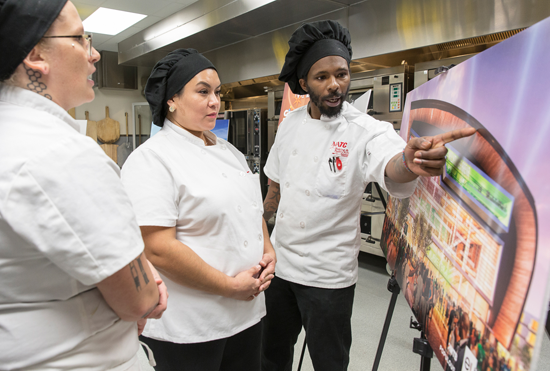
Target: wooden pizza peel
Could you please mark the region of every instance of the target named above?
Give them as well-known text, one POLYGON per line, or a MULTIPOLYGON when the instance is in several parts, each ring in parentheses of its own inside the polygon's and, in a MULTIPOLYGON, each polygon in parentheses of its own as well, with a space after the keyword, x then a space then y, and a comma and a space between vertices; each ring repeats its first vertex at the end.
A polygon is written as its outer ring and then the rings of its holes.
POLYGON ((85 117, 87 121, 86 133, 86 137, 87 136, 91 138, 96 142, 97 142, 97 123, 98 122, 89 120, 89 112, 85 110, 85 117))
POLYGON ((109 108, 110 107, 106 106, 106 117, 103 119, 97 122, 97 136, 99 140, 104 143, 101 146, 107 155, 115 162, 117 162, 117 147, 116 143, 120 137, 120 125, 118 121, 114 120, 109 117, 109 108))

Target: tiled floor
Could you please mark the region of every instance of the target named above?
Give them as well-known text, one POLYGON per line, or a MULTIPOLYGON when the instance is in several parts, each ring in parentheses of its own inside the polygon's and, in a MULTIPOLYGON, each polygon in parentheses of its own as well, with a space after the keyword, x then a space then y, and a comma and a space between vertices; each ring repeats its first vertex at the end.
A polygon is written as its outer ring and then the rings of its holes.
MULTIPOLYGON (((360 259, 359 279, 356 290, 352 322, 353 328, 353 342, 351 350, 351 359, 348 371, 363 371, 372 370, 373 363, 391 295, 386 287, 389 277, 385 269, 385 259, 376 256, 361 253, 360 259)), ((420 356, 412 352, 413 339, 420 336, 419 332, 409 328, 409 323, 412 312, 404 299, 401 295, 397 301, 386 343, 378 371, 407 371, 420 369, 420 356)), ((550 371, 550 341, 546 335, 543 341, 537 370, 544 371, 550 371)), ((295 348, 295 359, 293 370, 297 370, 298 362, 303 342, 303 331, 295 348)), ((301 371, 314 371, 306 350, 306 354, 301 371)), ((141 354, 143 370, 153 370, 146 362, 145 355, 141 354)), ((435 358, 432 361, 432 370, 443 370, 435 358)))

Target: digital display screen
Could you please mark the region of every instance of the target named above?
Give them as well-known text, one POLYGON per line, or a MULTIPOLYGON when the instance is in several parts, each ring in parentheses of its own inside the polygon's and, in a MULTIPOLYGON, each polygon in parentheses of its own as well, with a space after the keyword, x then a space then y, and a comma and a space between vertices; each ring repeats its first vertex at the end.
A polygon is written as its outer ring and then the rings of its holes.
POLYGON ((217 137, 223 139, 227 141, 228 139, 229 124, 229 120, 216 120, 216 125, 214 129, 212 131, 217 137))

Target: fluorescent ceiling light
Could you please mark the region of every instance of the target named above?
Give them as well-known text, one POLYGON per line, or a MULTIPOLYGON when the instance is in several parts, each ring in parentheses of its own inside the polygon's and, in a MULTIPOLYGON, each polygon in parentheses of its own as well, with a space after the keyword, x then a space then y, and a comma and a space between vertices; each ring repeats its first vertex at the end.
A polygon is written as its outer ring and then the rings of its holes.
POLYGON ((90 32, 111 35, 116 35, 138 22, 146 17, 146 15, 116 10, 100 7, 87 18, 83 22, 84 28, 86 32, 90 32))

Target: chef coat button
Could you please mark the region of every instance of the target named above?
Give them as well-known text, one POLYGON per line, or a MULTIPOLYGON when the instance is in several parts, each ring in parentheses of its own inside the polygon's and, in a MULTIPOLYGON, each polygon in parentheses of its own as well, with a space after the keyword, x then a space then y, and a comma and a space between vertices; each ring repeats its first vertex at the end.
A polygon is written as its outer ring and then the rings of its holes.
POLYGON ((226 148, 225 144, 224 146, 223 144, 221 147, 222 150, 225 150, 226 148))
POLYGON ((330 128, 329 124, 326 124, 325 127, 327 130, 330 128))
POLYGON ((253 207, 256 208, 258 204, 256 204, 258 203, 254 201, 253 203, 253 207))
POLYGON ((247 247, 248 245, 248 243, 245 239, 244 243, 244 247, 247 247))
POLYGON ((284 216, 284 213, 280 212, 282 213, 279 213, 279 218, 281 218, 281 220, 284 216))
POLYGON ((295 156, 296 154, 297 156, 297 150, 293 150, 292 154, 295 156))
POLYGON ((262 234, 259 234, 258 237, 259 241, 262 241, 263 239, 263 238, 262 234))
POLYGON ((306 190, 305 193, 307 196, 310 196, 310 191, 308 190, 306 190))
POLYGON ((242 209, 240 205, 238 207, 238 211, 241 212, 242 212, 242 209))
POLYGON ((222 173, 222 176, 225 178, 227 178, 227 175, 224 173, 222 173))
POLYGON ((316 156, 314 156, 314 162, 317 162, 318 161, 318 157, 316 156))
POLYGON ((304 255, 301 251, 299 254, 300 257, 303 257, 304 255))
POLYGON ((239 174, 240 176, 244 176, 245 174, 242 170, 239 174))
POLYGON ((305 224, 302 220, 302 222, 300 222, 300 226, 303 230, 305 228, 305 224))
POLYGON ((289 182, 286 182, 285 185, 286 188, 289 188, 290 185, 289 182))
POLYGON ((307 120, 305 118, 302 122, 302 124, 305 124, 307 120))

